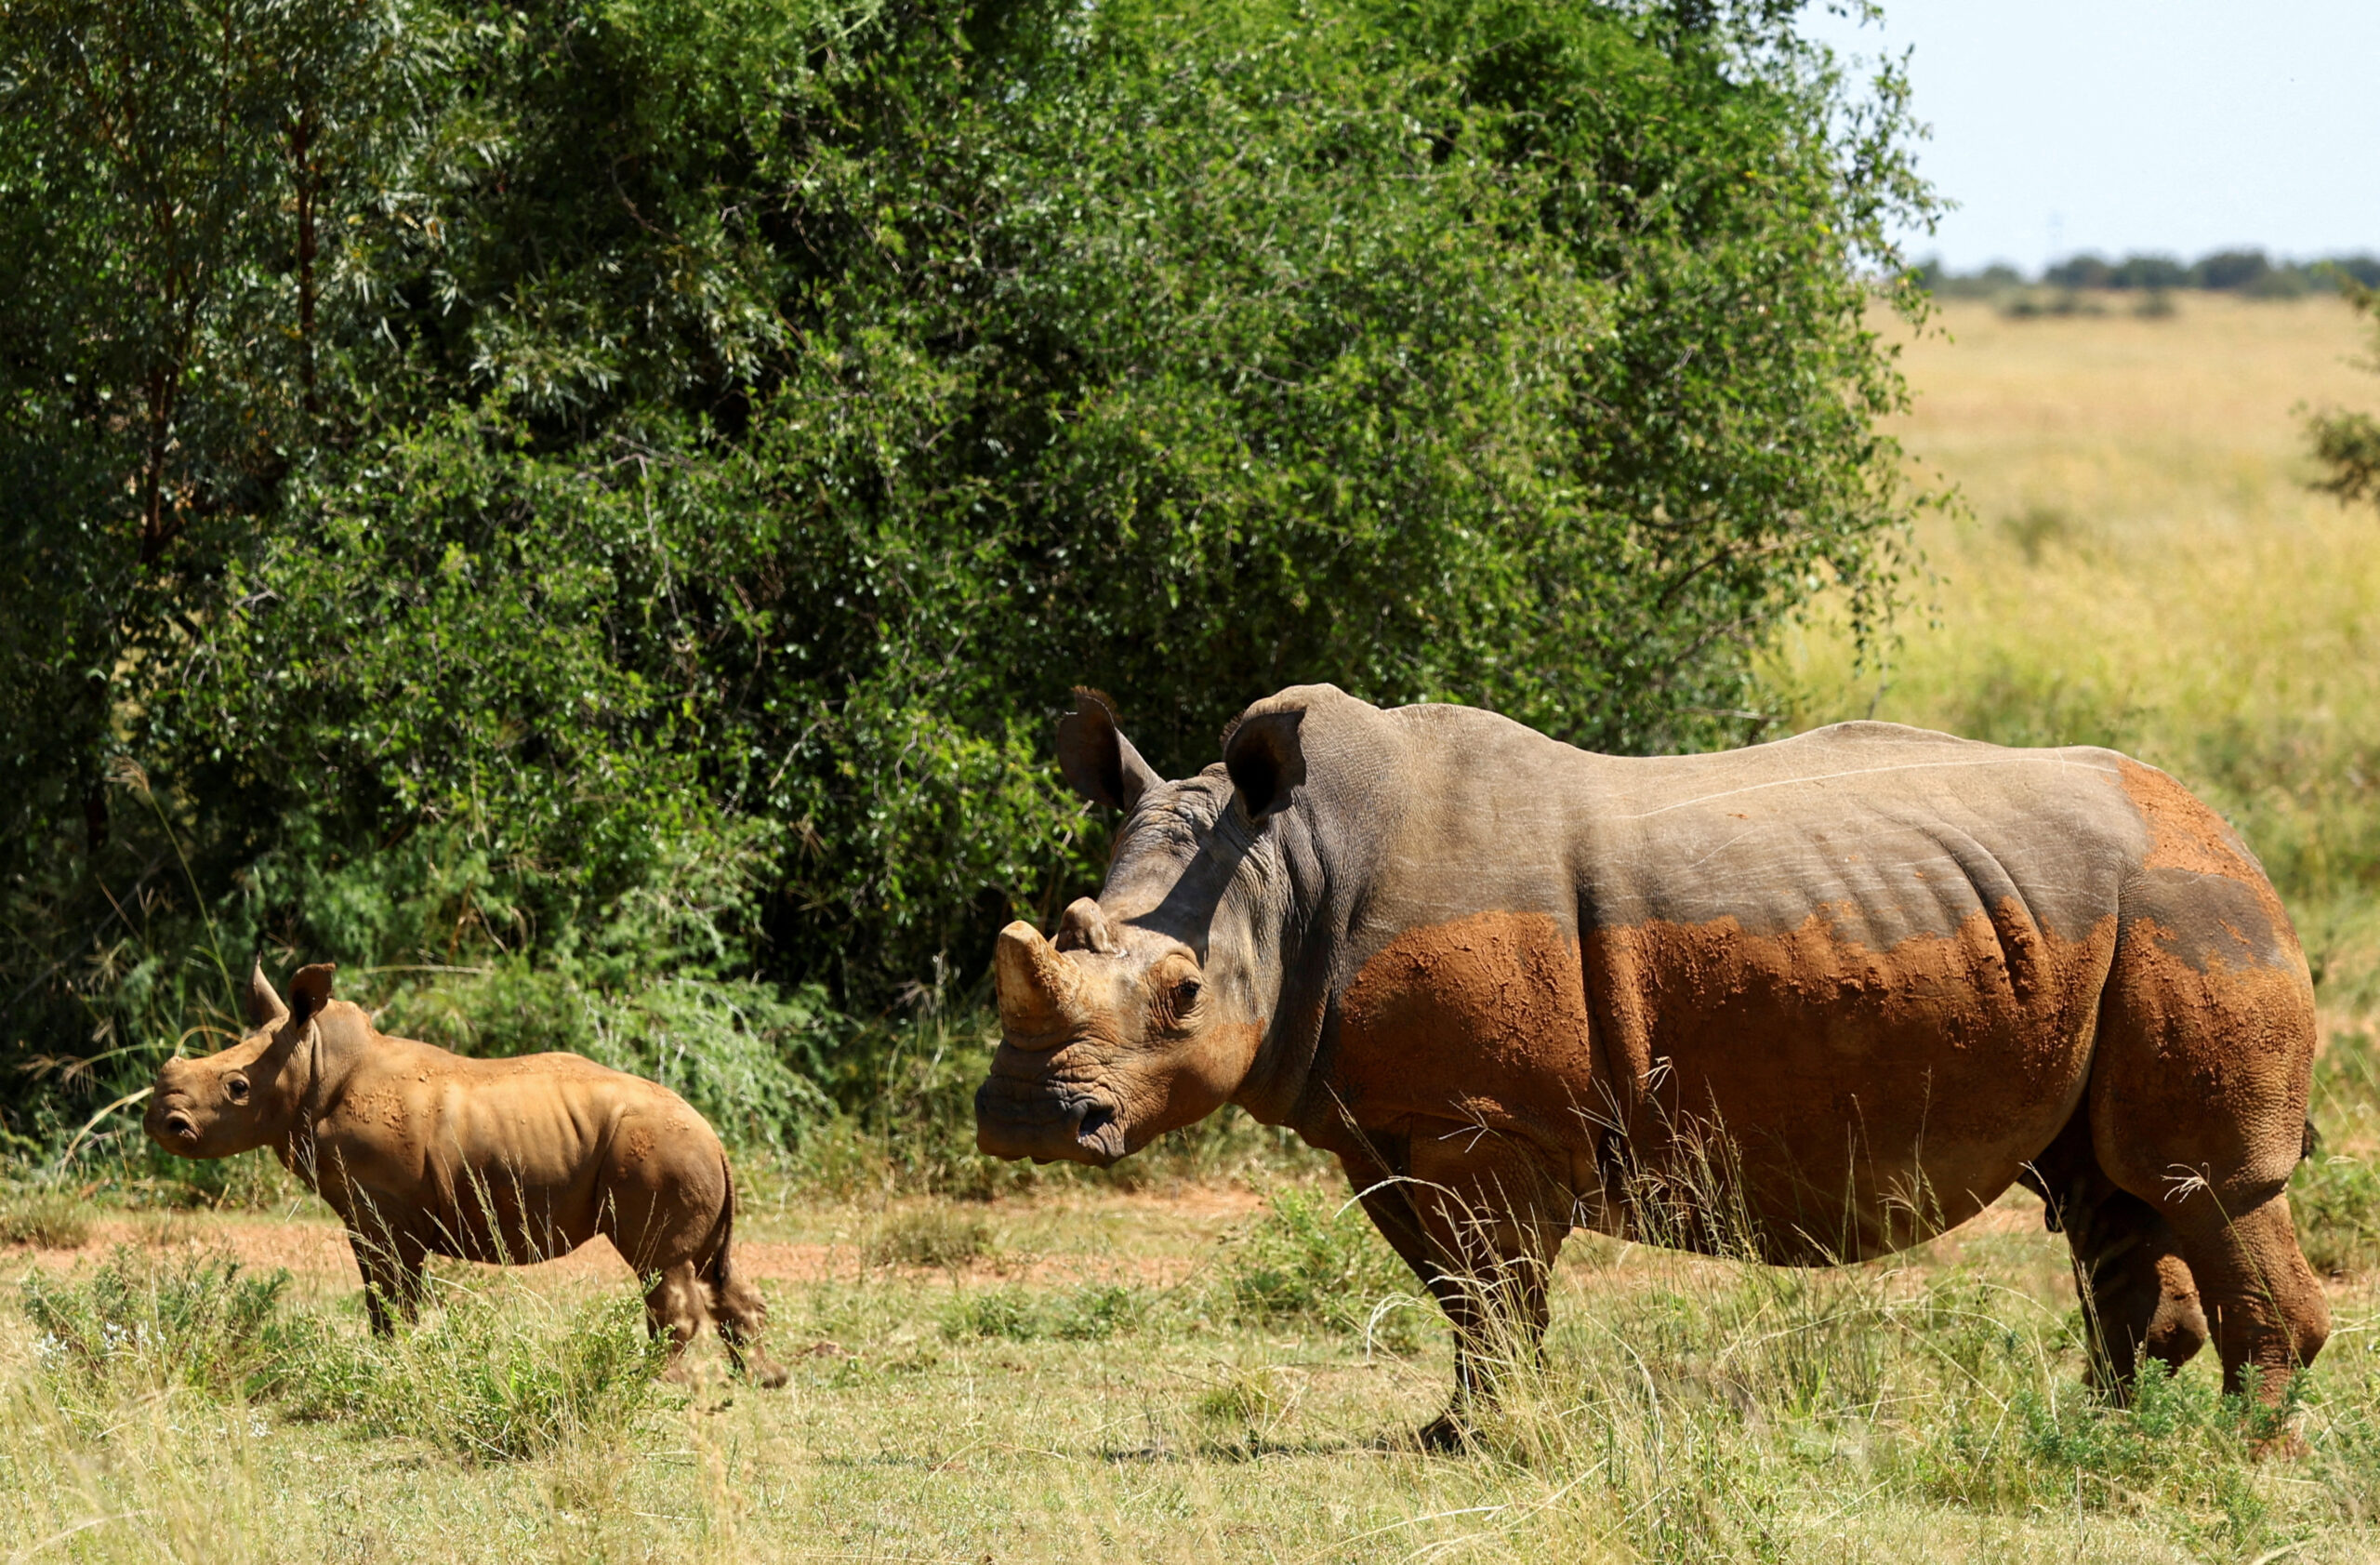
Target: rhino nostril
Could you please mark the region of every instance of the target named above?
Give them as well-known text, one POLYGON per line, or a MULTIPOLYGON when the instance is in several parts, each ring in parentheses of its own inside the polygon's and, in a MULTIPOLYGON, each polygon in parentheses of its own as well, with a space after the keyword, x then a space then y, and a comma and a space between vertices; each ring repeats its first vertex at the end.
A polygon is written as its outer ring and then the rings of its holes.
POLYGON ((186 1115, 177 1112, 168 1115, 164 1123, 169 1134, 187 1140, 195 1140, 197 1135, 195 1125, 186 1115))

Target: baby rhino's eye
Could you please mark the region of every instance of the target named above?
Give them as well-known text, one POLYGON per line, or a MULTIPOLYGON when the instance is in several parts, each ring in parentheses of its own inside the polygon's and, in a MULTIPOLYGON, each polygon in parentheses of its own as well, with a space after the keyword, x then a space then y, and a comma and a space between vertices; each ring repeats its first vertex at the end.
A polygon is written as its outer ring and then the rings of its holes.
POLYGON ((244 1077, 234 1076, 228 1079, 226 1084, 227 1094, 233 1103, 245 1103, 249 1094, 249 1083, 244 1077))

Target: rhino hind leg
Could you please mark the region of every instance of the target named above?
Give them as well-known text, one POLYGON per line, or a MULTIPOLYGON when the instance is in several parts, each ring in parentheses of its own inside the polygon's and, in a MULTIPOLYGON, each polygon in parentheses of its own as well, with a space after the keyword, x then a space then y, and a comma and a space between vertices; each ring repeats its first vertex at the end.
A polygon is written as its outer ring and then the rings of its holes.
POLYGON ((684 1350, 711 1325, 706 1289, 692 1260, 681 1260, 662 1267, 653 1278, 645 1294, 648 1333, 668 1340, 671 1377, 681 1375, 684 1350))
POLYGON ((2223 1364, 2226 1390, 2242 1390, 2248 1370, 2255 1371, 2255 1394, 2268 1404, 2279 1400, 2292 1373, 2310 1364, 2330 1333, 2328 1304, 2296 1240, 2286 1195, 2277 1194, 2237 1216, 2221 1211, 2211 1200, 2184 1203, 2174 1218, 2182 1252, 2199 1282, 2206 1319, 2223 1364))
POLYGON ((2286 927, 2234 882, 2214 875, 2184 877, 2188 882, 2145 875, 2102 999, 2101 1024, 2087 1094, 2090 1151, 2108 1179, 2160 1220, 2143 1230, 2170 1245, 2194 1282, 2205 1329, 2220 1354, 2227 1390, 2240 1391, 2252 1369, 2259 1399, 2277 1405, 2292 1373, 2311 1363, 2330 1331, 2328 1306, 2299 1248, 2283 1190, 2304 1151, 2307 1085, 2316 1036, 2311 991, 2286 927), (2269 961, 2257 957, 2252 936, 2272 943, 2269 961), (2205 887, 2240 891, 2227 901, 2205 887), (2201 944, 2216 955, 2196 960, 2201 944))
POLYGON ((2069 1243, 2077 1292, 2087 1325, 2093 1384, 2118 1401, 2128 1401, 2144 1355, 2176 1371, 2202 1347, 2210 1336, 2196 1284, 2172 1227, 2154 1207, 2115 1186, 2099 1166, 2090 1146, 2087 1120, 2079 1113, 2068 1131, 2028 1172, 2023 1182, 2044 1199, 2049 1226, 2064 1232, 2069 1243))
POLYGON ((750 1374, 761 1386, 773 1388, 786 1385, 790 1375, 760 1348, 758 1341, 767 1320, 767 1308, 757 1289, 749 1281, 734 1274, 722 1257, 710 1286, 711 1301, 716 1328, 734 1367, 750 1374))

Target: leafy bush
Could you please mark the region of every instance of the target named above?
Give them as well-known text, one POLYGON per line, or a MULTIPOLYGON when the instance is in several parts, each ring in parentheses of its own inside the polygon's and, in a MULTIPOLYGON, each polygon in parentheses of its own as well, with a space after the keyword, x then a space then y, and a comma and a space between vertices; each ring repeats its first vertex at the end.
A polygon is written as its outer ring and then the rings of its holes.
MULTIPOLYGON (((2312 414, 2307 426, 2317 461, 2326 470, 2326 476, 2316 485, 2347 502, 2380 501, 2380 422, 2367 413, 2333 409, 2312 414)), ((2380 318, 2380 285, 2348 282, 2347 292, 2352 304, 2365 315, 2380 318)))

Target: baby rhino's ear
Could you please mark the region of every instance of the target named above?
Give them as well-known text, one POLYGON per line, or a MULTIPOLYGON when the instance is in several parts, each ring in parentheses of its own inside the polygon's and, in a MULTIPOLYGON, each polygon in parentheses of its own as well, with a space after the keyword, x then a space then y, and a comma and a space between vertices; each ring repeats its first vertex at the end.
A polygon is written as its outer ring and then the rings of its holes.
POLYGON ((336 971, 336 963, 318 963, 302 967, 291 979, 292 1018, 300 1025, 319 1014, 331 997, 333 976, 336 971))

